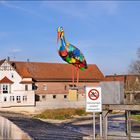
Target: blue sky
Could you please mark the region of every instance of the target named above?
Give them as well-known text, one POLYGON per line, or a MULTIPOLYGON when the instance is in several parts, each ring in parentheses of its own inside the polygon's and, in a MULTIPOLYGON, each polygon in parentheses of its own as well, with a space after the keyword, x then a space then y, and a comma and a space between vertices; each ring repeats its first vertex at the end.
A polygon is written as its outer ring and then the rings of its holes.
POLYGON ((48 62, 56 62, 65 63, 59 56, 57 52, 58 44, 56 43, 57 35, 57 26, 63 26, 65 31, 65 37, 68 42, 74 45, 80 49, 83 53, 86 59, 88 64, 96 64, 100 68, 104 75, 117 73, 118 74, 123 74, 127 73, 129 66, 131 62, 137 59, 136 51, 140 46, 140 1, 21 1, 0 1, 0 59, 7 58, 8 55, 12 60, 25 61, 28 59, 31 61, 48 62))

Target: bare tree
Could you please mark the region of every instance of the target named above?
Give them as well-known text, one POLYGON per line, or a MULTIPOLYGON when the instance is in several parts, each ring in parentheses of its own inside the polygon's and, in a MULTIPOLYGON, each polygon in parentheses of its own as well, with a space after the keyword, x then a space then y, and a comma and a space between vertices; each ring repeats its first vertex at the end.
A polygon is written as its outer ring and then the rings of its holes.
POLYGON ((136 52, 138 59, 132 62, 129 67, 129 73, 135 75, 135 78, 128 81, 128 83, 126 87, 127 90, 131 90, 135 91, 136 90, 140 90, 140 48, 138 48, 137 53, 136 52))
POLYGON ((137 53, 139 60, 140 58, 140 48, 138 48, 137 53))
POLYGON ((132 63, 130 66, 130 73, 135 74, 140 74, 140 60, 137 60, 133 62, 132 63))
POLYGON ((138 74, 139 76, 140 72, 140 48, 138 48, 137 53, 138 58, 135 62, 134 60, 130 65, 129 72, 133 74, 138 74))

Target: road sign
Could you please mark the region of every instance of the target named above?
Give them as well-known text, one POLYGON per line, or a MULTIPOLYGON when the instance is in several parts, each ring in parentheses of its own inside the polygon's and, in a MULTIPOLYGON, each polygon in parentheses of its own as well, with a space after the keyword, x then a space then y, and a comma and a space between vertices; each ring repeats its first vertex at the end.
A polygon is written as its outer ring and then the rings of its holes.
POLYGON ((88 97, 92 100, 97 100, 99 97, 99 91, 95 89, 91 89, 88 93, 88 97))
POLYGON ((102 101, 101 98, 102 100, 101 95, 101 87, 86 87, 86 112, 102 112, 102 101))

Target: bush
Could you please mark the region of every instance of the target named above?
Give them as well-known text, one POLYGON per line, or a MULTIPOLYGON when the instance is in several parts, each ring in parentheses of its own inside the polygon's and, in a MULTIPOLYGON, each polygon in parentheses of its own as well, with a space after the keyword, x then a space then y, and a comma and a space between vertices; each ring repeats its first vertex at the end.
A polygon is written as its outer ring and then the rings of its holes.
POLYGON ((34 117, 46 119, 59 119, 60 120, 69 119, 76 115, 81 116, 86 114, 85 110, 83 109, 73 109, 70 108, 66 109, 52 109, 46 110, 43 112, 35 116, 34 117))
POLYGON ((76 109, 75 112, 75 114, 81 116, 86 114, 85 110, 81 109, 76 109))
POLYGON ((131 115, 131 118, 140 122, 140 115, 131 115))

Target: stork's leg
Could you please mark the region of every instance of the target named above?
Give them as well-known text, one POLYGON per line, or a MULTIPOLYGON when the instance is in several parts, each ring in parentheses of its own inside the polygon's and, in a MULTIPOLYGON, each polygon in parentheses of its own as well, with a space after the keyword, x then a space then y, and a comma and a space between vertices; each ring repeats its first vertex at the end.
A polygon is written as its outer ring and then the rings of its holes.
POLYGON ((77 66, 77 85, 78 87, 79 79, 79 68, 77 66))
POLYGON ((72 64, 72 85, 74 88, 74 66, 72 64))

